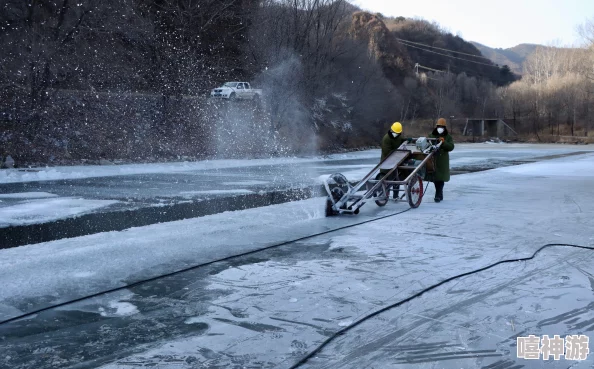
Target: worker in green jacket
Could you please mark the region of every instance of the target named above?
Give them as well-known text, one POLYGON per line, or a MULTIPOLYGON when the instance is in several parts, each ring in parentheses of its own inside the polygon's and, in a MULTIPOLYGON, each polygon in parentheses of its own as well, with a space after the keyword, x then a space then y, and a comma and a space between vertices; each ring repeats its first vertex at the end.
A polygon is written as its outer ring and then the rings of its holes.
MULTIPOLYGON (((389 132, 383 136, 381 144, 381 158, 380 162, 387 158, 391 152, 399 148, 403 143, 408 142, 408 143, 412 142, 412 138, 405 138, 402 136, 403 130, 402 124, 400 122, 396 122, 391 125, 389 132)), ((394 185, 393 198, 398 198, 399 189, 400 185, 394 185)), ((390 171, 387 169, 381 169, 376 179, 378 179, 390 171)), ((393 180, 399 178, 399 174, 396 170, 391 176, 393 180)))
POLYGON ((401 122, 396 122, 392 124, 392 125, 388 133, 384 135, 381 144, 381 162, 393 151, 397 149, 405 142, 412 142, 412 138, 405 138, 402 136, 403 128, 401 122))
POLYGON ((433 182, 436 190, 434 201, 439 202, 443 200, 443 192, 444 184, 450 180, 449 152, 454 151, 454 142, 452 136, 448 133, 445 118, 439 118, 435 128, 429 136, 431 138, 438 138, 441 143, 442 143, 439 149, 435 154, 435 172, 433 178, 433 182))

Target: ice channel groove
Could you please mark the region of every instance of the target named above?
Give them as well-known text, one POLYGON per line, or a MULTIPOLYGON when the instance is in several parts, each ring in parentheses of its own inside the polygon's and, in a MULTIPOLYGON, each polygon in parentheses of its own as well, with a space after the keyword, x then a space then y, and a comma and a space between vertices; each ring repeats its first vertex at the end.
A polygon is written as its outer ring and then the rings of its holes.
POLYGON ((364 322, 386 311, 390 310, 406 303, 440 286, 456 279, 481 272, 495 267, 501 264, 524 261, 528 261, 533 259, 543 250, 550 247, 571 247, 594 251, 594 247, 570 244, 551 243, 542 246, 534 252, 531 256, 523 258, 518 258, 501 260, 495 263, 490 264, 484 267, 450 277, 428 287, 410 296, 395 303, 388 305, 365 316, 336 332, 321 343, 316 348, 293 365, 288 369, 295 369, 300 367, 317 354, 325 347, 335 339, 364 322))
POLYGON ((290 240, 249 251, 206 262, 188 267, 175 271, 145 279, 121 286, 116 287, 66 301, 37 309, 5 320, 0 321, 0 326, 25 318, 33 316, 42 312, 69 305, 82 301, 111 293, 138 286, 139 285, 175 275, 214 264, 253 254, 275 248, 331 233, 380 220, 404 213, 412 209, 407 207, 407 209, 394 213, 343 226, 290 240))

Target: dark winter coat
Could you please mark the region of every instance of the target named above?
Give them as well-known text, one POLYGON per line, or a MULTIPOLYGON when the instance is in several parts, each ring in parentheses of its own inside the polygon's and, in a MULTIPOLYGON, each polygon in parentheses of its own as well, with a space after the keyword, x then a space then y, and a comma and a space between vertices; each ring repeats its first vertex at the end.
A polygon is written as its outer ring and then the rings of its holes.
POLYGON ((442 135, 437 134, 437 129, 434 129, 432 133, 428 136, 431 138, 436 138, 443 137, 446 139, 435 154, 435 159, 436 171, 433 176, 432 181, 439 181, 448 182, 450 179, 450 175, 449 152, 454 151, 454 143, 453 139, 446 129, 442 135))
POLYGON ((393 151, 397 149, 404 143, 406 139, 401 135, 395 138, 393 138, 389 131, 383 138, 381 144, 381 162, 393 151))
MULTIPOLYGON (((383 161, 387 157, 388 157, 391 152, 399 148, 406 140, 401 134, 394 139, 389 131, 383 138, 381 144, 381 157, 380 161, 383 161)), ((389 171, 384 169, 379 172, 385 173, 389 171)))

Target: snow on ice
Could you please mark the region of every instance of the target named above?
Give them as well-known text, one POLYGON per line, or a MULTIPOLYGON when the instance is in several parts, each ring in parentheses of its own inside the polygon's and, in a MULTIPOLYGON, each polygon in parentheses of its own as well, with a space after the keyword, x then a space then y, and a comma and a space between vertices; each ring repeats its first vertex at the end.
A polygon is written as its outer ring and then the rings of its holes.
MULTIPOLYGON (((311 157, 309 158, 282 158, 260 159, 232 159, 210 160, 191 162, 182 162, 146 164, 133 164, 106 166, 63 166, 29 169, 26 172, 18 169, 12 169, 0 170, 0 183, 9 183, 88 178, 140 174, 186 172, 200 170, 233 168, 236 167, 247 167, 284 164, 288 165, 328 160, 320 157, 311 157)), ((360 153, 355 153, 350 155, 343 155, 343 160, 360 157, 360 153)))
MULTIPOLYGON (((272 165, 286 165, 334 160, 341 161, 346 160, 379 158, 379 150, 369 150, 363 151, 328 155, 321 157, 301 157, 258 159, 232 159, 210 160, 191 162, 182 162, 101 166, 94 165, 88 166, 61 166, 29 169, 25 171, 20 169, 12 169, 0 170, 0 183, 8 183, 73 179, 153 173, 165 173, 188 172, 201 170, 272 165)), ((484 160, 485 154, 494 159, 520 159, 534 156, 536 152, 540 155, 551 155, 586 150, 592 150, 592 148, 569 145, 545 145, 517 144, 493 145, 469 144, 457 144, 455 149, 452 153, 452 164, 461 156, 466 161, 484 160), (466 158, 469 154, 479 156, 476 158, 466 158)))
POLYGON ((229 190, 214 190, 192 191, 184 191, 180 192, 180 195, 206 195, 233 194, 245 194, 252 193, 254 192, 246 189, 231 189, 229 190))
POLYGON ((12 193, 0 194, 0 199, 33 199, 44 198, 57 197, 58 195, 53 194, 45 192, 23 192, 19 193, 12 193))
MULTIPOLYGON (((23 201, 7 206, 0 207, 0 227, 19 225, 33 224, 70 217, 78 215, 117 203, 119 201, 111 200, 94 200, 68 197, 52 198, 49 196, 43 196, 39 199, 34 199, 36 196, 27 196, 32 200, 23 201)), ((14 198, 20 198, 16 196, 14 198)))

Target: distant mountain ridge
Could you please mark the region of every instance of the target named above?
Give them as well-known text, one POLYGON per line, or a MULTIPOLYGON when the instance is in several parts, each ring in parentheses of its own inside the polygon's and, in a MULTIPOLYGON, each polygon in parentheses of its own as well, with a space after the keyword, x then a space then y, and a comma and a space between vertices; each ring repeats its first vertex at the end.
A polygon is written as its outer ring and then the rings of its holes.
MULTIPOLYGON (((376 55, 378 46, 384 58, 381 64, 385 67, 384 62, 399 56, 403 61, 410 60, 412 65, 418 64, 423 68, 430 68, 440 71, 447 71, 455 75, 464 74, 468 77, 486 79, 499 87, 508 84, 519 78, 509 70, 496 66, 491 60, 477 59, 483 57, 479 49, 471 43, 458 36, 452 34, 435 23, 426 20, 401 17, 386 17, 378 13, 374 14, 363 12, 356 13, 356 29, 363 29, 361 33, 369 33, 374 36, 370 41, 370 47, 376 55)), ((402 68, 403 63, 396 61, 395 66, 402 68)))
POLYGON ((492 48, 477 42, 471 41, 472 44, 486 57, 495 63, 501 66, 508 65, 512 72, 521 75, 523 74, 523 63, 529 54, 530 55, 537 47, 544 45, 523 43, 507 49, 496 48, 492 48))

